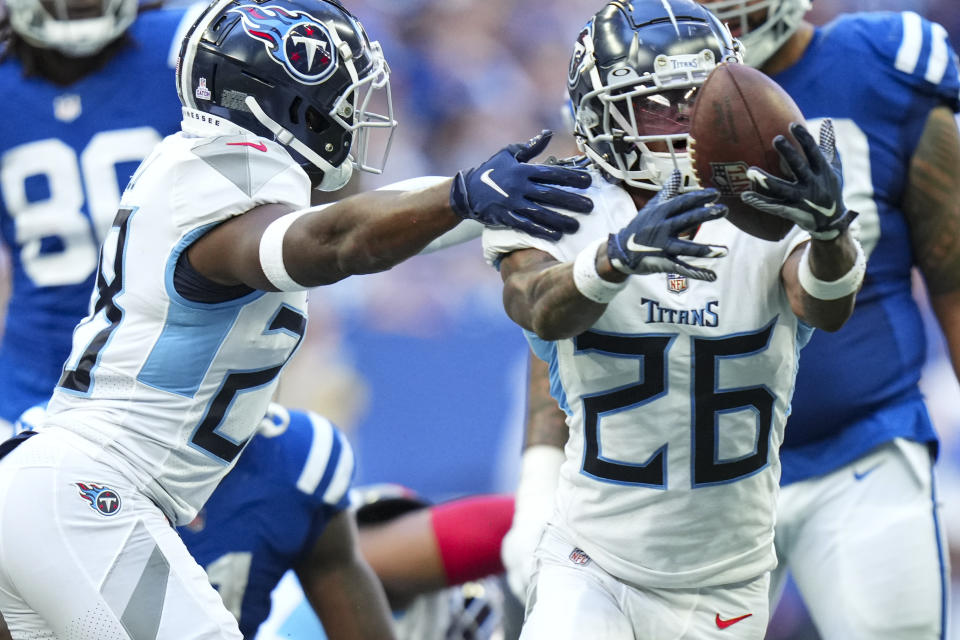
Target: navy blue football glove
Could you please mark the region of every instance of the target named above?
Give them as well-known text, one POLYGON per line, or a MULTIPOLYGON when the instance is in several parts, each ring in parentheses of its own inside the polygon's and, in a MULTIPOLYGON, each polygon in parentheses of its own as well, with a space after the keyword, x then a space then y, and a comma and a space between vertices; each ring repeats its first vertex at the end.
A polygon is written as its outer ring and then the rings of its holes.
POLYGON ((587 172, 562 167, 526 164, 533 158, 541 153, 549 143, 553 132, 546 130, 526 143, 509 145, 477 167, 459 172, 454 178, 450 194, 451 209, 461 218, 477 220, 487 226, 516 229, 540 238, 556 240, 566 233, 576 232, 580 224, 571 216, 558 213, 547 208, 552 207, 578 213, 589 213, 593 207, 592 201, 585 196, 568 191, 562 187, 583 189, 591 185, 591 177, 587 172))
POLYGON ((627 226, 617 233, 609 235, 607 249, 611 264, 621 272, 629 274, 676 273, 696 279, 710 281, 716 280, 716 274, 712 270, 691 265, 683 261, 680 256, 718 258, 727 255, 726 246, 702 244, 680 239, 678 235, 705 222, 723 217, 727 214, 727 207, 716 203, 719 193, 714 189, 699 190, 677 195, 682 179, 681 172, 675 170, 659 193, 644 206, 627 226))
POLYGON ((826 118, 821 125, 819 146, 804 125, 793 123, 790 130, 803 150, 803 155, 782 135, 775 137, 773 145, 796 179, 792 182, 777 177, 757 167, 751 167, 747 173, 753 190, 741 193, 741 200, 754 208, 789 220, 810 233, 811 237, 821 240, 832 240, 845 231, 857 216, 857 212, 845 209, 842 197, 842 170, 840 158, 835 147, 835 136, 832 121, 826 118))

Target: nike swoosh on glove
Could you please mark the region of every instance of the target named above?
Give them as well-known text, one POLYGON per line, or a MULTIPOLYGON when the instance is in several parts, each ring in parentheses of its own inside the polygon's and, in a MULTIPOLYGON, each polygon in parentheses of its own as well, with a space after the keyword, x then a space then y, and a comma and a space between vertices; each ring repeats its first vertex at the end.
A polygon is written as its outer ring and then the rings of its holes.
POLYGON ((797 123, 791 124, 790 131, 803 150, 803 155, 782 135, 775 137, 773 145, 796 179, 792 182, 775 176, 757 167, 750 167, 747 173, 753 190, 741 193, 741 201, 761 211, 790 220, 817 240, 832 240, 844 232, 859 214, 855 211, 845 209, 842 197, 842 164, 836 149, 832 120, 826 118, 821 125, 819 146, 804 125, 797 123))
POLYGON ((585 189, 591 185, 591 175, 585 171, 556 166, 547 166, 528 163, 546 148, 552 136, 552 131, 545 130, 525 144, 511 144, 477 167, 461 171, 454 177, 450 193, 450 206, 460 218, 476 220, 487 226, 498 228, 513 228, 540 238, 556 240, 564 235, 577 231, 579 224, 575 218, 552 210, 548 207, 579 213, 589 213, 593 208, 593 203, 588 197, 573 192, 568 189, 585 189))
POLYGON ((703 244, 679 239, 677 234, 706 222, 726 216, 728 207, 715 203, 719 195, 715 189, 706 189, 677 195, 682 179, 681 173, 675 169, 660 192, 641 209, 633 220, 617 233, 609 234, 607 249, 612 265, 625 274, 676 273, 696 279, 710 281, 716 280, 716 273, 709 269, 693 266, 682 260, 681 256, 719 258, 728 255, 726 246, 703 244))

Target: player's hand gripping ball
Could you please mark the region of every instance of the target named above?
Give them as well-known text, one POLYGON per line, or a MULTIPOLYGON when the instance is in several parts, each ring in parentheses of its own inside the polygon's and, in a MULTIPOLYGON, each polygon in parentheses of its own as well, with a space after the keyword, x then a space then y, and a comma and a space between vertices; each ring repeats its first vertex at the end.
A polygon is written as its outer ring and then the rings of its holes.
POLYGON ((790 221, 810 233, 811 237, 818 240, 832 240, 845 231, 857 216, 857 212, 846 209, 842 197, 842 169, 839 155, 836 150, 832 120, 826 119, 821 125, 819 145, 803 125, 795 123, 791 126, 791 132, 804 151, 801 155, 782 135, 774 139, 774 145, 795 179, 791 181, 781 179, 753 166, 747 173, 753 188, 741 194, 742 201, 755 208, 790 221))
POLYGON ((691 116, 690 151, 694 171, 702 188, 716 188, 720 193, 719 202, 730 208, 727 219, 743 231, 765 240, 778 241, 787 235, 793 225, 791 220, 760 211, 742 201, 740 195, 753 188, 747 172, 753 166, 778 177, 792 179, 772 143, 777 136, 787 136, 791 123, 804 123, 803 115, 791 97, 778 85, 761 72, 745 65, 725 62, 714 69, 698 92, 691 116))
POLYGON ((607 253, 612 265, 624 274, 676 273, 699 280, 716 281, 716 273, 711 269, 691 264, 684 259, 692 257, 716 259, 727 255, 727 247, 720 245, 701 244, 679 237, 688 230, 726 215, 727 207, 715 203, 718 193, 712 189, 699 190, 678 195, 682 179, 680 171, 675 169, 660 192, 646 204, 623 229, 608 236, 607 253))

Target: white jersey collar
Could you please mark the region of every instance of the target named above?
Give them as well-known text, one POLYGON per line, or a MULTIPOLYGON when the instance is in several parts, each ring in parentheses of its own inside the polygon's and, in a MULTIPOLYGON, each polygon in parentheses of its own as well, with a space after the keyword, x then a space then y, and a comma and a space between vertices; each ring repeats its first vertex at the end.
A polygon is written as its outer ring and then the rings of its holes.
POLYGON ((195 109, 187 107, 182 107, 183 118, 181 124, 182 131, 189 135, 204 137, 232 135, 247 135, 257 137, 252 132, 222 117, 195 109))

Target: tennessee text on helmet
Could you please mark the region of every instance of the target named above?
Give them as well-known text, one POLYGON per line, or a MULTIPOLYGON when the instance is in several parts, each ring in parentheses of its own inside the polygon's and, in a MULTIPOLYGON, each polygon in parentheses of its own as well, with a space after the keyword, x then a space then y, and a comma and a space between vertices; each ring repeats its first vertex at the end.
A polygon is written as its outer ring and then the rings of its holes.
POLYGON ((636 0, 632 3, 610 2, 587 23, 576 41, 568 72, 568 88, 575 116, 575 135, 582 151, 607 174, 633 187, 657 191, 675 168, 682 172, 685 190, 696 186, 686 147, 689 135, 689 114, 698 89, 715 66, 724 61, 739 60, 737 48, 727 29, 710 13, 691 0, 636 0))
POLYGON ((54 50, 71 57, 82 57, 91 56, 99 52, 110 43, 120 37, 134 21, 138 12, 138 0, 6 0, 11 29, 27 43, 35 47, 54 50))
POLYGON ((796 30, 805 14, 811 7, 811 0, 713 0, 701 2, 732 30, 733 35, 743 42, 744 48, 743 56, 746 64, 755 67, 760 67, 777 51, 796 30))
MULTIPOLYGON (((254 134, 275 139, 291 151, 320 190, 334 191, 348 183, 354 168, 374 173, 382 173, 396 124, 393 111, 389 69, 378 42, 370 42, 360 23, 337 2, 329 0, 267 0, 261 3, 232 0, 215 0, 192 27, 182 45, 177 71, 177 89, 185 111, 204 112, 220 117, 254 134), (383 131, 385 138, 372 146, 371 132, 383 131), (377 162, 369 158, 375 146, 382 150, 377 162)), ((185 132, 203 133, 191 125, 202 119, 185 116, 185 132)))

